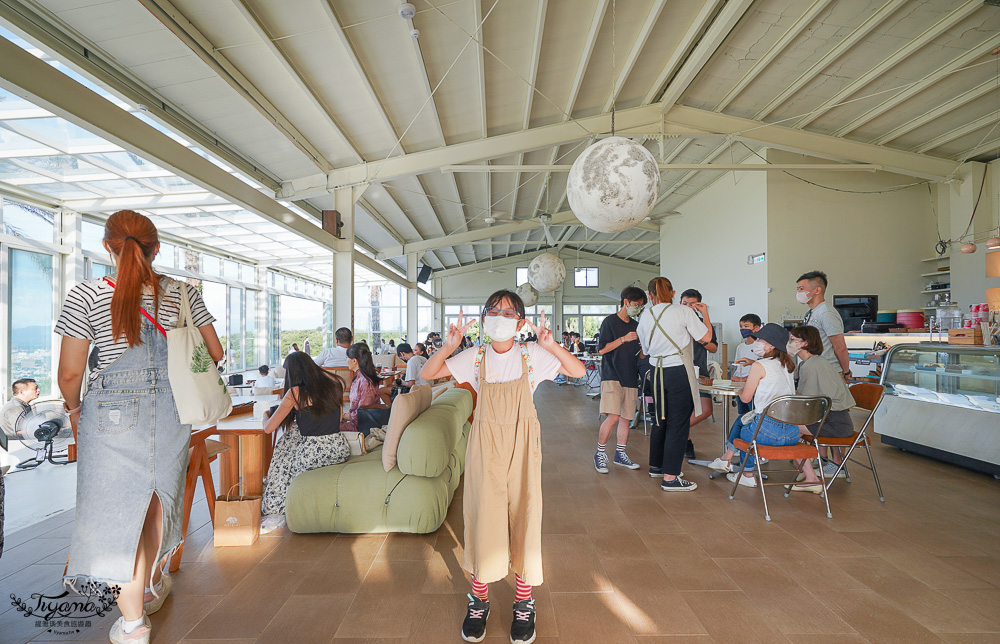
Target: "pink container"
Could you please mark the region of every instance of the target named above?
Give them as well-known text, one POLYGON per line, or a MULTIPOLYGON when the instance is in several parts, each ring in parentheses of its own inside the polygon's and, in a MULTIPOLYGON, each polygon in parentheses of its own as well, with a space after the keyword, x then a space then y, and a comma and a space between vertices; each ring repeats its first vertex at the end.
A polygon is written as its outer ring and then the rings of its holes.
POLYGON ((922 311, 918 310, 899 310, 897 313, 897 323, 908 329, 924 327, 924 315, 922 311))

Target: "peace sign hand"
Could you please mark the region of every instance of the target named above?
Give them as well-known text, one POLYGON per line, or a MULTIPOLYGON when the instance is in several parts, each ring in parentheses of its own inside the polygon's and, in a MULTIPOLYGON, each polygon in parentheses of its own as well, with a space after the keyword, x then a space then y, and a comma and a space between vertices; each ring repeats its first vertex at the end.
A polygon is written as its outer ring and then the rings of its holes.
POLYGON ((533 325, 530 320, 525 320, 533 332, 537 337, 539 345, 551 351, 556 345, 552 331, 545 327, 545 312, 543 311, 540 317, 540 321, 538 326, 533 325))
POLYGON ((445 346, 452 351, 460 345, 466 333, 472 325, 476 323, 476 318, 472 318, 469 322, 463 325, 464 315, 460 309, 457 325, 450 325, 445 346))

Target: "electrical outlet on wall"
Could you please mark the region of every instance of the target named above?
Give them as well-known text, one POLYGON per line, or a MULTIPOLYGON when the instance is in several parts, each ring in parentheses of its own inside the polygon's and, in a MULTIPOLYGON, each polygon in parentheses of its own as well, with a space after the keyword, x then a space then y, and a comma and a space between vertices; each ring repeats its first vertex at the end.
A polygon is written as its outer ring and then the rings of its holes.
POLYGON ((729 306, 735 306, 735 297, 730 297, 729 300, 729 306))

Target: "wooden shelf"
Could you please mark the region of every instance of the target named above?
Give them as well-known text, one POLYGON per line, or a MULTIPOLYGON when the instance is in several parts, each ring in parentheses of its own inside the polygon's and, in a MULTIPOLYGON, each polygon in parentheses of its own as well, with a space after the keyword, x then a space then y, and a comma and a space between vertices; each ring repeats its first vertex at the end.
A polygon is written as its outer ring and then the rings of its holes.
POLYGON ((922 258, 921 262, 930 262, 942 260, 946 259, 950 259, 950 255, 944 255, 942 256, 923 259, 922 258))
POLYGON ((925 290, 920 293, 924 294, 929 294, 943 292, 951 291, 951 286, 946 288, 926 290, 925 290))
POLYGON ((921 274, 921 277, 934 277, 934 276, 950 274, 950 268, 949 270, 945 270, 932 272, 921 274))

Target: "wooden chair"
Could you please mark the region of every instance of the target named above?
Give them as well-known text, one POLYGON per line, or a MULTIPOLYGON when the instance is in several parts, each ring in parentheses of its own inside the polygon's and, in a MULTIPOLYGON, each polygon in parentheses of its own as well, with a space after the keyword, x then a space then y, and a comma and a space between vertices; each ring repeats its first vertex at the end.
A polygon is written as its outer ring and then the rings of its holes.
POLYGON ((382 367, 390 369, 394 367, 396 362, 396 358, 395 354, 384 354, 380 355, 373 355, 372 358, 376 367, 382 367))
MULTIPOLYGON (((828 396, 781 396, 769 403, 758 417, 753 436, 750 442, 738 438, 733 441, 734 446, 748 455, 743 460, 729 497, 733 499, 745 470, 750 454, 755 457, 757 484, 761 491, 766 521, 771 521, 763 488, 767 485, 785 485, 785 497, 789 495, 793 482, 765 482, 760 460, 761 457, 774 461, 784 459, 804 461, 804 467, 811 467, 811 460, 820 458, 819 446, 813 436, 811 442, 784 446, 771 446, 757 444, 757 437, 765 417, 793 425, 810 425, 818 422, 821 429, 832 403, 828 396)), ((827 493, 821 495, 826 503, 827 517, 832 518, 827 493)), ((826 482, 820 467, 821 480, 825 490, 826 482)), ((804 437, 802 441, 809 441, 809 437, 804 437)), ((793 472, 801 471, 796 467, 793 472)), ((773 472, 782 470, 768 470, 773 472)))
POLYGON ((868 465, 855 459, 855 463, 871 471, 879 498, 881 502, 885 501, 870 448, 871 441, 868 431, 872 425, 875 413, 883 401, 885 390, 882 385, 871 383, 859 383, 851 386, 850 391, 855 400, 857 408, 867 411, 868 415, 861 429, 853 433, 850 437, 838 438, 822 436, 817 436, 817 442, 820 447, 835 448, 847 448, 837 472, 826 484, 827 491, 837 479, 841 470, 845 470, 845 480, 850 484, 851 480, 847 465, 853 452, 859 445, 865 449, 868 459, 868 465))
POLYGON ((350 398, 349 395, 355 374, 347 367, 323 367, 324 371, 329 372, 341 379, 344 391, 343 398, 343 402, 349 402, 350 398))
MULTIPOLYGON (((226 444, 207 438, 217 432, 215 426, 192 433, 191 442, 189 464, 186 477, 182 526, 182 533, 186 538, 197 481, 201 477, 211 521, 214 527, 214 510, 216 498, 216 493, 210 467, 211 462, 215 461, 220 453, 231 448, 226 444)), ((183 551, 183 541, 180 546, 170 560, 169 571, 174 572, 179 568, 183 551)))

